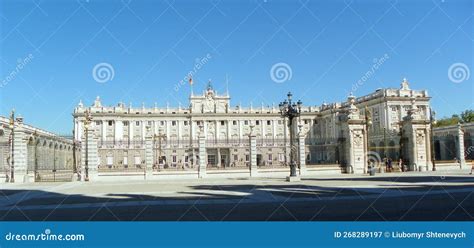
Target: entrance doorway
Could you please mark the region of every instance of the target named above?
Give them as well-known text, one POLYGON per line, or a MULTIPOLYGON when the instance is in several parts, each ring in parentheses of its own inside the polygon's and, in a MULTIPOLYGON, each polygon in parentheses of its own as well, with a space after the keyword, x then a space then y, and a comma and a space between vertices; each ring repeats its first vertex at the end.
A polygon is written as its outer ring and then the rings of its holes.
POLYGON ((208 165, 212 167, 216 166, 217 165, 216 156, 217 155, 208 155, 208 165))
POLYGON ((262 162, 262 155, 261 154, 257 154, 257 165, 260 166, 262 162))
POLYGON ((221 154, 220 166, 225 168, 226 166, 227 168, 227 155, 221 154))

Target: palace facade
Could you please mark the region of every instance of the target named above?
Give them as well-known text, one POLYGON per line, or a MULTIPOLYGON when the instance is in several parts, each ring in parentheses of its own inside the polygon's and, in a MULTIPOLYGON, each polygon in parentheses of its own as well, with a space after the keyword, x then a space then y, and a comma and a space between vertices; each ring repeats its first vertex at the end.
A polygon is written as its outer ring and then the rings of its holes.
MULTIPOLYGON (((208 169, 245 168, 250 162, 249 134, 255 135, 257 142, 257 165, 262 168, 278 167, 287 165, 290 148, 288 125, 281 116, 278 106, 232 106, 228 93, 220 94, 209 84, 202 94, 191 94, 188 107, 164 107, 134 107, 120 103, 115 106, 104 105, 98 96, 92 106, 85 106, 82 102, 73 110, 75 139, 83 144, 85 140, 85 122, 86 112, 90 112, 92 119, 89 129, 92 133, 91 137, 97 144, 97 159, 91 163, 97 163, 98 171, 145 168, 151 156, 153 171, 170 170, 192 170, 199 162, 199 135, 204 137, 206 145, 204 160, 208 169), (152 154, 146 154, 146 138, 152 137, 152 154)), ((351 95, 346 101, 318 106, 303 106, 296 130, 300 137, 304 137, 304 147, 299 155, 300 162, 308 166, 324 164, 337 164, 363 172, 368 161, 367 154, 374 154, 379 163, 387 157, 397 162, 401 157, 411 170, 416 170, 418 165, 428 169, 431 163, 430 130, 430 98, 426 90, 412 90, 407 80, 403 80, 400 88, 379 89, 370 94, 357 98, 351 95)))

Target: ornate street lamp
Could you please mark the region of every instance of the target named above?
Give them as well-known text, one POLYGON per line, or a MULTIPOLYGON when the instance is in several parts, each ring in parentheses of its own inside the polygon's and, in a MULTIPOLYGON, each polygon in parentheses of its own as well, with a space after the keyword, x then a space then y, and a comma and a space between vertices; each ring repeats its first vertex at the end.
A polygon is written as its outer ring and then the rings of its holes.
POLYGON ((300 116, 302 103, 300 100, 296 103, 292 101, 292 95, 290 91, 287 95, 287 99, 279 104, 280 113, 283 118, 288 118, 288 127, 290 131, 290 177, 297 177, 296 168, 296 163, 294 141, 295 134, 294 119, 300 116))
POLYGON ((92 116, 89 110, 87 109, 86 108, 85 115, 84 123, 85 133, 85 176, 84 180, 87 181, 89 181, 89 176, 88 172, 89 168, 88 163, 89 163, 88 152, 88 130, 89 130, 92 119, 92 116))
POLYGON ((166 141, 167 135, 162 133, 162 129, 160 128, 158 134, 154 134, 153 138, 154 140, 154 145, 156 148, 156 140, 158 140, 158 157, 157 161, 155 161, 157 168, 158 171, 162 170, 161 169, 160 165, 160 161, 162 158, 162 141, 166 141))
POLYGON ((10 170, 11 168, 10 174, 11 172, 10 178, 10 182, 13 183, 15 182, 14 175, 14 137, 15 119, 15 112, 14 108, 11 112, 9 122, 9 127, 11 131, 11 165, 10 170))
POLYGON ((435 162, 436 158, 435 159, 434 139, 434 135, 433 131, 434 127, 433 127, 437 122, 435 117, 436 113, 430 108, 430 136, 431 148, 430 146, 431 151, 432 169, 432 171, 436 171, 436 166, 435 162))

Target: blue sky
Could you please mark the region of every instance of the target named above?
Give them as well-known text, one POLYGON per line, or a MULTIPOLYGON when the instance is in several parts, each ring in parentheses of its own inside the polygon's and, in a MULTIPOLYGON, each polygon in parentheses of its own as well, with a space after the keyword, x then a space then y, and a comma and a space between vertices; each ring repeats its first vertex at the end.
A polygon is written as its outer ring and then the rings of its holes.
POLYGON ((366 1, 291 1, 287 0, 217 1, 138 1, 74 0, 28 1, 0 0, 0 68, 2 81, 0 91, 0 115, 7 115, 13 107, 27 122, 58 133, 72 133, 72 110, 81 98, 88 106, 99 94, 106 105, 114 105, 120 101, 138 106, 145 102, 148 107, 157 102, 159 106, 187 104, 190 89, 187 84, 177 87, 191 69, 194 74, 194 92, 201 92, 210 78, 217 91, 225 92, 227 75, 232 104, 254 105, 278 103, 290 90, 307 105, 319 105, 323 102, 343 101, 352 90, 358 97, 384 87, 398 87, 405 76, 413 89, 427 89, 433 97, 432 104, 439 116, 447 116, 473 107, 473 55, 474 31, 473 2, 468 0, 366 1), (94 66, 107 62, 113 69, 113 78, 100 84, 93 75, 94 66), (271 76, 272 66, 284 62, 282 78, 271 76), (195 63, 207 56, 207 60, 194 73, 195 63), (457 77, 449 78, 449 69, 454 66, 460 71, 451 70, 457 77))

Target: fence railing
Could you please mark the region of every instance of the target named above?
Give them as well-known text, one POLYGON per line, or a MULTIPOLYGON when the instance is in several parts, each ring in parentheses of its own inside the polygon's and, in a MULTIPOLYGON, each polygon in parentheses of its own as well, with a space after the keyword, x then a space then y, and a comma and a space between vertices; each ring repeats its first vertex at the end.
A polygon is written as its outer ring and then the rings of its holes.
MULTIPOLYGON (((146 140, 98 140, 98 149, 145 149, 146 140)), ((161 145, 161 148, 189 148, 193 147, 197 149, 199 142, 198 140, 181 139, 172 139, 168 140, 153 140, 153 147, 158 149, 161 145)), ((249 139, 234 139, 206 139, 206 147, 245 147, 249 146, 249 139)), ((256 140, 257 146, 282 146, 289 145, 290 143, 289 139, 274 138, 257 138, 256 140)), ((295 145, 299 140, 294 139, 295 145)))

